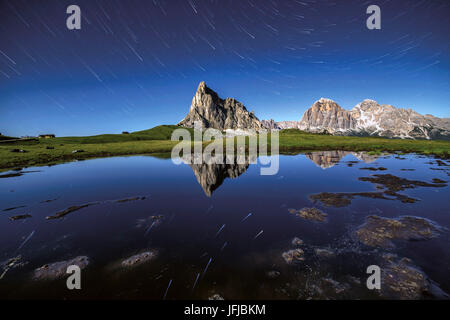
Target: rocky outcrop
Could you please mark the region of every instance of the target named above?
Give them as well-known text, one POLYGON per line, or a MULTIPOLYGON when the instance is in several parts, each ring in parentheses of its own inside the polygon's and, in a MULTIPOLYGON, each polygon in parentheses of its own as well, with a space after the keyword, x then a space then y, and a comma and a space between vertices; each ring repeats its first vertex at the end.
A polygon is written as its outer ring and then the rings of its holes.
POLYGON ((359 228, 355 233, 358 239, 363 243, 368 246, 391 248, 394 247, 393 240, 427 240, 439 236, 441 229, 438 225, 431 221, 423 218, 412 216, 403 216, 396 219, 392 219, 376 216, 375 215, 366 217, 366 223, 359 228))
POLYGON ((394 138, 425 139, 439 139, 450 140, 450 118, 438 118, 428 114, 422 115, 411 109, 397 108, 391 105, 380 105, 376 101, 367 99, 356 105, 353 109, 349 111, 342 108, 334 101, 326 98, 321 98, 312 105, 304 114, 300 121, 287 121, 271 123, 271 127, 278 129, 286 129, 293 128, 315 133, 328 133, 336 135, 376 136, 394 138))
POLYGON ((345 132, 355 128, 356 122, 352 117, 350 112, 340 107, 337 103, 330 99, 322 98, 315 102, 304 114, 300 122, 299 129, 311 132, 325 132, 333 134, 339 132, 345 132))
POLYGON ((280 129, 279 125, 272 119, 268 120, 261 120, 261 123, 262 127, 268 130, 276 130, 280 129))
POLYGON ((401 258, 393 254, 384 254, 382 257, 384 261, 381 267, 381 282, 382 284, 379 293, 384 299, 395 300, 420 300, 431 299, 448 300, 450 296, 446 293, 420 269, 420 267, 416 266, 411 259, 405 258, 401 258))
POLYGON ((314 221, 321 222, 325 222, 326 220, 327 214, 323 212, 319 209, 312 207, 314 208, 304 208, 299 210, 293 209, 288 209, 289 213, 294 214, 304 219, 314 221))
POLYGON ((221 130, 225 130, 229 129, 236 130, 253 130, 258 131, 263 128, 262 124, 253 112, 249 112, 243 104, 232 98, 221 99, 216 92, 206 86, 205 82, 201 82, 193 98, 191 106, 188 114, 178 125, 191 128, 194 127, 194 122, 198 121, 202 123, 203 128, 213 128, 221 130))
POLYGON ((276 123, 278 127, 280 130, 285 129, 299 129, 300 127, 300 121, 281 121, 276 123))
POLYGON ((396 108, 391 105, 379 105, 376 101, 370 100, 365 100, 353 108, 351 112, 352 117, 356 120, 356 128, 359 133, 388 137, 409 138, 442 139, 450 139, 450 119, 440 119, 428 114, 424 116, 411 109, 396 108))
POLYGON ((157 256, 157 252, 154 250, 148 250, 150 251, 146 251, 139 254, 137 254, 125 259, 121 262, 121 266, 129 268, 130 267, 134 267, 148 262, 152 260, 157 256))
POLYGON ((373 100, 365 100, 358 104, 350 111, 344 109, 331 99, 323 98, 315 102, 304 114, 300 121, 288 121, 276 122, 272 119, 260 121, 253 112, 249 112, 243 104, 232 98, 221 99, 216 92, 206 86, 205 82, 201 82, 195 94, 188 114, 178 125, 186 127, 194 127, 194 122, 199 121, 204 128, 213 128, 225 131, 235 131, 241 134, 246 134, 250 131, 270 130, 295 129, 316 133, 327 133, 335 135, 377 136, 394 138, 427 139, 441 139, 450 140, 450 118, 441 119, 428 114, 422 115, 413 110, 398 108, 391 105, 381 105, 373 100))
POLYGON ((87 256, 79 256, 75 258, 70 260, 55 262, 56 263, 46 264, 34 270, 33 279, 36 280, 54 280, 59 279, 67 275, 67 271, 68 267, 74 265, 78 266, 81 270, 85 269, 89 265, 90 261, 87 256))

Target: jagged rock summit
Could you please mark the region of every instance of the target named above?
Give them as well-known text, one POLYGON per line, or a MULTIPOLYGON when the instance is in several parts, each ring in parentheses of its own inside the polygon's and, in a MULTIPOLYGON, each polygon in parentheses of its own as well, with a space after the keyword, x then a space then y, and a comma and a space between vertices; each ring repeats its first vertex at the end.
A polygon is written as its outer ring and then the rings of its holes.
POLYGON ((446 118, 438 118, 431 115, 422 115, 411 109, 397 108, 391 105, 380 105, 376 101, 367 99, 358 104, 350 111, 344 109, 331 99, 321 98, 312 105, 304 114, 300 121, 287 121, 271 123, 271 127, 281 129, 294 128, 310 132, 320 133, 324 132, 336 135, 350 135, 377 136, 394 138, 427 139, 450 139, 450 119, 446 118))
POLYGON ((431 115, 422 115, 411 109, 397 108, 391 105, 380 105, 376 101, 367 99, 358 104, 351 110, 346 110, 330 99, 322 98, 315 102, 304 114, 300 121, 288 121, 276 122, 272 119, 261 121, 240 102, 232 98, 221 99, 218 94, 207 86, 205 82, 201 82, 193 98, 189 113, 178 125, 186 127, 194 127, 194 122, 199 120, 204 128, 214 128, 234 134, 246 134, 253 131, 285 129, 293 128, 316 133, 329 133, 335 135, 377 136, 394 138, 427 139, 441 139, 450 140, 450 118, 438 118, 431 115))
POLYGON ((391 105, 379 105, 376 101, 367 99, 356 105, 351 111, 351 115, 356 121, 356 130, 360 133, 366 133, 370 135, 375 135, 387 137, 410 138, 441 139, 450 139, 450 119, 442 119, 429 115, 422 115, 411 109, 397 108, 391 105))
POLYGON ((355 121, 352 117, 350 112, 340 107, 337 103, 330 99, 322 98, 315 102, 304 114, 299 125, 299 129, 307 131, 326 131, 332 134, 338 132, 346 131, 355 128, 355 121))
POLYGON ((221 99, 216 92, 206 86, 206 82, 201 82, 193 98, 191 106, 188 114, 178 125, 186 127, 194 127, 194 122, 199 120, 204 128, 213 128, 221 130, 251 130, 260 131, 263 127, 260 121, 253 113, 248 111, 244 105, 238 101, 232 98, 221 99))

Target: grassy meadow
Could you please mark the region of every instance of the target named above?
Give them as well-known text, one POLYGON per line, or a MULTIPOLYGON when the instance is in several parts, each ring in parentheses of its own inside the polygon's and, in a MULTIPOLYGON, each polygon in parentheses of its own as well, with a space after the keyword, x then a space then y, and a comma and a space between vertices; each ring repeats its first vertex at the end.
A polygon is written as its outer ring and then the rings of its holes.
MULTIPOLYGON (((126 155, 170 153, 172 149, 178 142, 170 140, 172 132, 179 127, 171 125, 162 125, 151 129, 127 134, 110 134, 82 137, 60 137, 45 139, 13 140, 6 137, 0 140, 0 170, 4 171, 12 168, 45 165, 50 165, 68 161, 92 158, 126 155), (13 149, 26 151, 24 152, 12 152, 13 149)), ((350 137, 308 133, 293 129, 287 129, 279 132, 280 142, 279 149, 280 153, 292 154, 307 150, 331 150, 364 151, 376 154, 383 152, 412 153, 427 154, 447 158, 450 152, 450 141, 407 140, 366 137, 350 137)), ((193 129, 188 129, 191 133, 193 138, 193 129)))

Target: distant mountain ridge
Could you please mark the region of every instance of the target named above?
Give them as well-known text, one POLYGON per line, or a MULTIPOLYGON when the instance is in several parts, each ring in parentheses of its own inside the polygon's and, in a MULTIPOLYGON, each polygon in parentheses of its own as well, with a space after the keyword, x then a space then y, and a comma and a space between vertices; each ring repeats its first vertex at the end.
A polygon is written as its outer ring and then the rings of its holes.
POLYGON ((335 135, 347 135, 374 136, 394 138, 425 139, 441 139, 450 140, 450 118, 438 118, 431 115, 422 115, 411 109, 397 108, 391 105, 380 105, 376 101, 367 99, 358 104, 351 110, 344 109, 331 99, 323 98, 316 101, 303 115, 299 121, 286 121, 276 122, 272 119, 261 121, 240 102, 232 98, 221 99, 217 93, 206 86, 206 82, 201 82, 193 98, 189 112, 186 116, 178 125, 190 128, 194 127, 195 120, 201 122, 204 128, 214 128, 225 131, 231 130, 237 133, 244 133, 251 129, 257 132, 264 129, 276 130, 293 128, 315 133, 327 133, 335 135))
POLYGON ((312 105, 304 114, 300 121, 288 121, 276 122, 263 120, 263 123, 271 123, 272 129, 283 129, 294 128, 310 132, 321 133, 325 132, 335 135, 351 135, 374 136, 394 138, 425 139, 439 139, 450 140, 450 118, 438 118, 431 115, 422 115, 411 109, 397 108, 391 105, 380 105, 376 101, 367 99, 358 104, 350 111, 344 109, 331 99, 321 98, 312 105))

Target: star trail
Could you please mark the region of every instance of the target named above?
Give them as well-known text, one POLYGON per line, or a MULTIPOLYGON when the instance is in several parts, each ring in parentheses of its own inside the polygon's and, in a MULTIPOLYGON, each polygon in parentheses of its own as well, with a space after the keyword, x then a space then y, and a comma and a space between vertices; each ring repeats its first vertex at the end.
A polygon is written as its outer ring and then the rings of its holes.
POLYGON ((63 0, 0 0, 0 133, 17 136, 51 133, 58 135, 86 135, 146 129, 161 124, 175 124, 185 116, 198 83, 203 80, 223 97, 234 97, 242 102, 261 119, 298 120, 312 103, 322 97, 331 98, 348 110, 365 98, 442 117, 449 117, 450 86, 449 23, 450 3, 444 0, 402 1, 240 0, 106 0, 67 1, 63 0), (376 3, 381 9, 381 30, 367 30, 366 25, 366 7, 376 3), (66 26, 66 8, 74 3, 81 8, 81 30, 69 30, 66 26))

